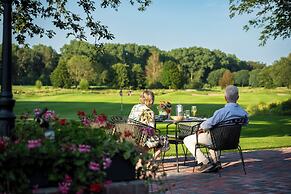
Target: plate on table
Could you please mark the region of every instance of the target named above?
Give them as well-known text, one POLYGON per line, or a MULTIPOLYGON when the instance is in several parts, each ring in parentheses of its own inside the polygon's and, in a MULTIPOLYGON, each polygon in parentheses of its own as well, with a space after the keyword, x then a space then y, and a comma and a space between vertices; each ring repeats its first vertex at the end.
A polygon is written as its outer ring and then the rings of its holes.
POLYGON ((190 117, 186 119, 189 120, 200 121, 204 121, 208 118, 194 117, 190 117))
POLYGON ((171 116, 171 120, 172 119, 177 122, 180 121, 182 121, 184 118, 184 116, 171 116))

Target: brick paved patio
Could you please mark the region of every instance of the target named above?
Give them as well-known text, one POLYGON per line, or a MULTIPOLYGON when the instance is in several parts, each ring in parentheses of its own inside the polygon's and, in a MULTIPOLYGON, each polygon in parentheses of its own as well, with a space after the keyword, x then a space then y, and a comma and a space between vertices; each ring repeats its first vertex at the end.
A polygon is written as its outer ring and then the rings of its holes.
MULTIPOLYGON (((244 174, 238 153, 224 153, 222 160, 223 169, 221 171, 221 178, 218 173, 193 173, 193 160, 188 160, 185 166, 181 165, 179 174, 177 173, 174 159, 172 158, 168 159, 164 165, 165 171, 168 175, 163 180, 162 186, 158 186, 158 184, 154 183, 150 190, 150 193, 154 193, 162 189, 167 189, 166 193, 181 194, 204 193, 291 193, 291 148, 283 148, 279 149, 252 151, 244 152, 244 156, 247 174, 244 174)), ((181 157, 181 164, 183 164, 181 157)))

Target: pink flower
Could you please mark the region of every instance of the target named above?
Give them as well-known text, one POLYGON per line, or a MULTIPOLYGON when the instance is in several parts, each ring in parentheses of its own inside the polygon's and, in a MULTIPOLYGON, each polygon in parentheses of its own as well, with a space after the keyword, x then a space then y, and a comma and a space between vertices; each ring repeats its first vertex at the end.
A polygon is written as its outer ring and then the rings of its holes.
POLYGON ((87 145, 80 144, 79 146, 78 144, 78 148, 79 152, 83 153, 87 153, 91 151, 91 146, 87 145))
POLYGON ((38 139, 34 140, 28 140, 28 146, 27 144, 28 149, 33 149, 41 146, 41 139, 38 139))
POLYGON ((48 121, 49 120, 57 120, 58 119, 54 111, 49 110, 47 111, 46 111, 44 115, 44 119, 48 121))
POLYGON ((89 170, 90 169, 94 171, 96 171, 100 170, 100 165, 98 163, 94 162, 90 162, 89 166, 89 170))
POLYGON ((36 117, 41 113, 41 109, 38 108, 34 109, 35 118, 36 117))
POLYGON ((36 193, 38 190, 39 185, 33 185, 32 192, 32 193, 36 193))
POLYGON ((103 114, 101 114, 96 117, 94 122, 97 123, 98 126, 101 127, 106 127, 107 125, 107 117, 103 114))
POLYGON ((106 180, 104 183, 104 185, 108 185, 112 184, 112 180, 106 180))
POLYGON ((8 139, 5 137, 0 137, 0 152, 5 150, 8 144, 8 139))
POLYGON ((112 162, 112 160, 108 157, 104 157, 103 160, 103 168, 105 169, 109 168, 112 162))
POLYGON ((82 121, 83 125, 87 127, 90 126, 90 122, 91 123, 89 119, 85 117, 82 119, 82 121))
POLYGON ((72 181, 72 179, 69 175, 65 175, 65 177, 64 181, 59 183, 58 185, 59 185, 58 189, 60 192, 60 193, 64 194, 68 194, 69 192, 72 181))
POLYGON ((66 173, 65 178, 65 182, 68 183, 72 183, 72 178, 68 175, 66 173))
POLYGON ((58 188, 59 192, 63 194, 68 194, 69 192, 70 186, 71 184, 70 183, 62 182, 57 185, 59 185, 58 188))

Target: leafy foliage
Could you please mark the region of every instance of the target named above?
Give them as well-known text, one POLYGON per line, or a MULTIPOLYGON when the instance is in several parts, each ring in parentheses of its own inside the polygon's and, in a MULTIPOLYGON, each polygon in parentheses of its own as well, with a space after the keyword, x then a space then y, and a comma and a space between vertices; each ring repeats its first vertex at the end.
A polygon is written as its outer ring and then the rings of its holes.
MULTIPOLYGON (((67 37, 70 36, 83 40, 87 40, 86 33, 88 30, 91 34, 89 35, 94 37, 96 41, 102 39, 112 39, 115 37, 108 30, 108 28, 99 21, 94 18, 94 13, 96 10, 96 1, 81 0, 77 1, 58 0, 54 1, 50 0, 41 1, 29 0, 16 0, 12 1, 13 8, 12 13, 14 17, 12 23, 13 32, 18 43, 21 44, 25 43, 26 36, 31 37, 38 35, 41 37, 46 36, 50 38, 54 37, 56 33, 53 29, 41 24, 44 24, 41 22, 36 22, 36 20, 45 20, 52 21, 53 26, 61 30, 67 31, 67 37), (78 10, 74 12, 69 8, 71 6, 78 6, 85 16, 84 19, 78 10)), ((97 3, 103 8, 110 7, 117 10, 122 1, 110 0, 103 0, 97 3)), ((139 4, 139 10, 142 11, 150 4, 151 0, 146 0, 142 1, 138 0, 129 0, 130 4, 139 4)), ((0 1, 0 14, 3 15, 3 7, 4 1, 0 1)))
POLYGON ((37 89, 41 89, 42 85, 42 82, 39 80, 38 79, 35 83, 35 85, 37 89))
POLYGON ((72 86, 72 82, 73 82, 68 72, 68 70, 66 64, 60 61, 59 65, 56 68, 52 73, 50 77, 52 84, 55 87, 59 87, 70 88, 72 86))
POLYGON ((89 82, 87 80, 83 79, 82 78, 79 84, 80 89, 84 90, 88 90, 89 86, 89 82))
POLYGON ((142 46, 134 44, 105 44, 102 51, 98 49, 93 45, 83 41, 72 40, 69 44, 65 44, 61 49, 61 54, 59 55, 52 49, 43 45, 36 45, 31 48, 27 47, 22 48, 13 44, 12 61, 14 67, 13 76, 14 76, 13 83, 23 85, 34 85, 36 80, 40 80, 45 85, 51 84, 55 87, 63 87, 70 88, 73 84, 77 86, 82 78, 88 80, 90 85, 110 87, 123 87, 132 89, 149 87, 154 88, 168 88, 169 85, 160 83, 165 70, 161 65, 171 61, 175 63, 182 76, 180 86, 170 86, 181 88, 201 88, 207 84, 213 87, 219 85, 219 80, 222 76, 225 70, 229 70, 234 76, 235 84, 243 86, 262 87, 290 87, 290 77, 288 73, 290 68, 290 54, 275 61, 273 65, 268 65, 253 61, 241 61, 235 55, 227 54, 218 50, 211 51, 208 49, 195 47, 176 49, 166 52, 150 46, 142 46), (124 71, 125 84, 119 84, 119 76, 113 66, 119 63, 126 64, 126 74, 124 71), (246 71, 249 71, 249 80, 247 80, 246 71), (241 77, 243 71, 245 76, 241 77), (47 80, 49 76, 51 80, 47 80), (240 77, 240 81, 236 80, 240 77))
POLYGON ((218 69, 213 71, 209 73, 207 80, 210 85, 210 86, 214 87, 212 86, 218 86, 219 82, 219 81, 223 75, 226 70, 227 69, 221 68, 223 69, 218 69))
POLYGON ((155 85, 160 82, 160 77, 162 69, 162 65, 160 61, 160 55, 157 50, 153 49, 151 51, 151 55, 148 59, 146 67, 146 73, 147 85, 151 87, 151 86, 155 85))
POLYGON ((240 70, 242 71, 235 72, 234 75, 234 84, 240 86, 248 86, 249 84, 249 71, 247 70, 240 70))
POLYGON ((43 114, 37 108, 34 113, 42 117, 35 116, 40 123, 40 125, 31 119, 27 113, 23 114, 17 123, 13 139, 0 137, 0 165, 1 169, 0 176, 0 193, 32 193, 32 189, 37 187, 34 181, 38 181, 39 175, 48 180, 45 184, 59 186, 59 193, 73 193, 80 192, 89 193, 94 184, 99 184, 100 189, 106 182, 107 178, 106 173, 106 169, 110 168, 112 157, 117 154, 121 154, 124 159, 129 159, 134 166, 140 156, 134 145, 126 141, 120 141, 119 137, 111 134, 111 127, 107 120, 105 115, 93 113, 88 115, 81 111, 77 112, 82 122, 73 121, 69 121, 65 119, 58 119, 53 111, 48 111, 43 114), (53 128, 55 133, 55 139, 50 139, 46 138, 45 133, 49 128, 53 128), (49 121, 51 125, 43 125, 49 121))
POLYGON ((163 64, 163 68, 161 78, 161 82, 164 86, 168 88, 175 89, 181 88, 182 84, 182 75, 180 71, 177 66, 177 63, 176 63, 172 61, 168 61, 163 64))
POLYGON ((141 89, 145 87, 145 78, 144 71, 141 66, 140 64, 133 64, 132 71, 132 78, 133 82, 132 84, 134 88, 141 89))
POLYGON ((245 30, 249 30, 250 26, 257 28, 261 28, 262 30, 260 34, 259 41, 260 39, 260 45, 265 45, 267 40, 272 37, 274 39, 281 37, 284 39, 286 38, 290 38, 291 34, 291 2, 288 0, 230 0, 230 17, 234 17, 236 15, 248 14, 252 14, 253 18, 249 20, 247 25, 243 26, 245 30))
POLYGON ((291 115, 291 99, 289 99, 287 100, 282 102, 274 103, 275 102, 269 103, 262 103, 262 102, 256 105, 252 105, 247 107, 248 114, 249 113, 253 115, 256 114, 272 114, 287 115, 291 115))
POLYGON ((228 70, 227 70, 222 74, 224 75, 220 78, 219 82, 219 86, 220 84, 221 88, 224 88, 228 85, 230 85, 234 83, 233 74, 228 70))
POLYGON ((75 55, 68 60, 67 64, 68 72, 70 75, 70 76, 74 81, 74 82, 78 83, 83 79, 85 79, 90 82, 91 81, 95 80, 97 75, 93 67, 92 63, 88 57, 83 55, 75 55))
POLYGON ((120 63, 118 63, 112 66, 112 67, 115 73, 115 87, 121 88, 126 87, 127 87, 129 83, 128 70, 128 65, 120 63))

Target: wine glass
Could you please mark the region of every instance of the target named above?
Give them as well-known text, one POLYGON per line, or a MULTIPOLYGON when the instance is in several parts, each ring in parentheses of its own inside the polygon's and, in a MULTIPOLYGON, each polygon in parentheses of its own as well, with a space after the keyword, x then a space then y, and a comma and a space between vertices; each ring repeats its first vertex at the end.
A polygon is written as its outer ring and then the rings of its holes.
POLYGON ((197 111, 197 107, 196 106, 192 106, 191 110, 192 112, 192 116, 195 117, 197 111))

